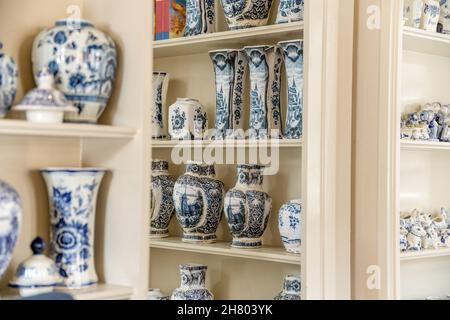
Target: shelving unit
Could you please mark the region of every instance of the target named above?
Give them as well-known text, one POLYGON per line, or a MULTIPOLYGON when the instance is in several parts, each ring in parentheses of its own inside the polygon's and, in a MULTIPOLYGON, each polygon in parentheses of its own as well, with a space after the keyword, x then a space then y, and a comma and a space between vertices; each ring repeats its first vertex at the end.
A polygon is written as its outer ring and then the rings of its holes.
POLYGON ((433 249, 420 251, 416 252, 412 252, 402 253, 401 256, 401 260, 403 261, 418 260, 425 259, 429 259, 445 257, 449 257, 450 255, 450 249, 446 248, 442 249, 433 249))
POLYGON ((171 149, 176 147, 189 148, 257 148, 261 148, 273 146, 279 148, 302 148, 302 140, 257 140, 253 141, 249 140, 235 140, 213 141, 209 140, 189 141, 175 141, 171 140, 165 141, 158 141, 156 140, 152 142, 152 147, 155 149, 171 149))
POLYGON ((450 143, 445 142, 441 142, 419 141, 403 141, 405 140, 401 141, 401 146, 402 150, 408 151, 434 151, 432 150, 439 151, 450 151, 450 143))

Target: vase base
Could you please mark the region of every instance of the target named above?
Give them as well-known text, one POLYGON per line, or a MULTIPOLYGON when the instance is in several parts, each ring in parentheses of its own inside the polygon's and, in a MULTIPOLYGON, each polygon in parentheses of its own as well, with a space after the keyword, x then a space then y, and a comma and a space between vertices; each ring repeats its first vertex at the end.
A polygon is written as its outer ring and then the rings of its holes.
POLYGON ((168 238, 169 236, 169 230, 167 229, 151 229, 150 232, 150 239, 161 239, 168 238))
POLYGON ((262 240, 260 239, 251 239, 245 238, 247 239, 233 239, 231 247, 232 246, 233 248, 246 249, 257 249, 262 247, 262 240))
POLYGON ((208 244, 215 243, 217 240, 217 238, 215 234, 202 235, 198 234, 184 234, 182 240, 183 242, 194 243, 199 243, 208 244))
POLYGON ((94 288, 98 286, 98 281, 94 281, 92 282, 88 282, 83 284, 77 285, 70 285, 62 284, 55 287, 55 291, 60 291, 58 292, 65 291, 72 291, 86 289, 94 288))

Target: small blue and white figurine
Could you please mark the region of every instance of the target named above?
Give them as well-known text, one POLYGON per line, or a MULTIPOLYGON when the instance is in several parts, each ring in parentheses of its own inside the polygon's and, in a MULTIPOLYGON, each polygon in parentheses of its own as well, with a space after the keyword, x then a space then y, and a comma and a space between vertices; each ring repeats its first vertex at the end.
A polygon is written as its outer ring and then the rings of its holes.
POLYGON ((32 58, 34 73, 38 75, 38 72, 46 67, 55 78, 55 87, 65 94, 67 99, 78 109, 78 113, 68 113, 65 118, 66 122, 89 123, 97 123, 98 118, 102 115, 112 93, 116 76, 117 60, 117 53, 114 41, 106 34, 96 29, 92 23, 82 20, 67 19, 57 21, 54 27, 43 31, 36 37, 33 46, 32 58))
POLYGON ((183 241, 197 243, 214 243, 216 240, 216 233, 223 213, 224 184, 216 178, 214 165, 208 165, 203 163, 189 162, 186 169, 186 173, 178 179, 174 187, 174 200, 177 220, 183 229, 183 241))
POLYGON ((19 195, 16 190, 6 183, 0 180, 0 279, 7 269, 12 257, 14 248, 17 242, 19 234, 22 218, 22 202, 19 195))
POLYGON ((181 286, 174 291, 171 297, 171 300, 176 300, 181 301, 185 300, 196 301, 207 301, 214 300, 214 296, 206 287, 206 278, 207 266, 190 264, 180 265, 181 286))
POLYGON ((301 244, 301 218, 302 204, 301 200, 293 200, 283 205, 280 210, 279 215, 279 228, 283 243, 288 253, 300 254, 301 244))
POLYGON ((8 55, 2 52, 3 45, 0 41, 0 118, 4 118, 11 107, 14 101, 16 95, 18 76, 18 71, 16 63, 14 59, 8 55))
POLYGON ((222 139, 228 137, 240 139, 244 138, 243 123, 243 92, 245 75, 247 64, 243 50, 226 49, 208 52, 213 62, 216 81, 216 108, 215 139, 222 139))
POLYGON ((304 82, 303 75, 304 64, 303 57, 303 40, 291 40, 293 41, 280 42, 279 45, 282 49, 284 53, 284 57, 286 72, 288 91, 288 103, 284 133, 284 137, 287 139, 301 139, 303 131, 303 86, 304 82))
POLYGON ((215 32, 215 9, 214 0, 186 0, 186 22, 184 32, 184 37, 186 37, 203 34, 215 32))
POLYGON ((421 20, 421 28, 427 31, 433 32, 437 32, 437 29, 440 18, 440 11, 441 9, 440 2, 436 0, 423 0, 424 5, 421 20))
POLYGON ((225 205, 224 209, 230 230, 233 236, 232 246, 238 248, 260 248, 262 245, 262 237, 266 229, 272 208, 272 199, 267 193, 263 191, 263 173, 264 167, 257 165, 238 165, 238 174, 236 186, 227 193, 225 197, 225 205))
POLYGON ((304 15, 304 0, 280 0, 277 17, 276 22, 277 24, 284 23, 303 21, 304 15))
POLYGON ((272 6, 273 0, 220 0, 226 19, 231 30, 241 29, 262 26, 266 25, 268 21, 270 10, 272 6))
POLYGON ((168 227, 174 213, 173 190, 176 180, 175 178, 169 174, 169 164, 167 161, 159 160, 152 160, 152 179, 151 202, 151 219, 150 238, 159 239, 168 237, 169 235, 168 227))
POLYGON ((51 168, 40 170, 47 186, 50 208, 51 239, 50 248, 51 255, 57 266, 63 282, 62 286, 72 289, 79 289, 97 284, 98 280, 94 260, 95 218, 98 189, 107 170, 94 168, 51 168))
POLYGON ((445 34, 450 34, 450 0, 440 0, 440 10, 439 27, 440 31, 445 34))
POLYGON ((165 72, 153 72, 153 94, 154 102, 152 110, 152 139, 166 139, 168 134, 168 118, 166 104, 166 100, 170 75, 165 72))
POLYGON ((273 299, 275 300, 301 300, 301 282, 300 277, 294 276, 290 275, 292 276, 287 276, 284 281, 283 291, 278 295, 273 299))

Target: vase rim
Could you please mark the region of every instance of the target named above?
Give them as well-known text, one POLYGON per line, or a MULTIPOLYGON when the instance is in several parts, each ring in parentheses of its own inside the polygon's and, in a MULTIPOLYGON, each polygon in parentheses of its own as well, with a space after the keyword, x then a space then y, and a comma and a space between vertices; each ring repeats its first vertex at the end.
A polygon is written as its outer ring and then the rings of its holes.
POLYGON ((265 166, 256 164, 240 164, 236 167, 239 169, 256 169, 261 170, 265 169, 265 166))
POLYGON ((67 25, 69 21, 72 22, 79 22, 81 27, 95 27, 95 25, 90 20, 84 19, 77 19, 69 18, 65 18, 63 19, 59 19, 55 21, 55 26, 58 26, 67 25))
POLYGON ((267 50, 267 48, 274 47, 274 45, 256 45, 252 46, 245 46, 243 49, 245 50, 250 49, 254 49, 265 48, 263 49, 267 50))
POLYGON ((88 168, 90 167, 84 168, 69 167, 59 168, 55 167, 52 167, 48 168, 44 168, 40 169, 41 172, 46 173, 97 173, 110 171, 108 169, 104 168, 88 168))
POLYGON ((287 40, 278 42, 278 45, 282 44, 286 44, 291 43, 299 42, 301 43, 305 41, 302 39, 294 39, 292 40, 287 40))
POLYGON ((186 264, 182 264, 180 265, 180 269, 183 270, 200 271, 207 270, 207 266, 201 264, 197 264, 191 263, 193 264, 188 263, 186 264))
POLYGON ((154 70, 153 75, 167 75, 170 73, 163 71, 155 71, 154 70))
POLYGON ((201 102, 197 99, 193 98, 177 98, 177 101, 190 102, 195 102, 199 103, 201 102))
POLYGON ((244 50, 240 49, 233 49, 229 48, 231 49, 220 49, 212 50, 208 52, 209 54, 216 53, 220 53, 225 52, 223 53, 234 52, 241 52, 244 50))
POLYGON ((303 204, 303 203, 302 199, 295 199, 290 201, 287 203, 292 204, 301 204, 299 205, 303 204))

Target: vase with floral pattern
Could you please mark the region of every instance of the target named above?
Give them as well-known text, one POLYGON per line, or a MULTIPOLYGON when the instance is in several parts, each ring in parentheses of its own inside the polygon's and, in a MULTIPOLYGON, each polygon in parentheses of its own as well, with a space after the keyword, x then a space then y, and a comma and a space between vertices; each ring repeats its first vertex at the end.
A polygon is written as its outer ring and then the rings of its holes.
POLYGON ((283 205, 280 210, 279 215, 279 227, 280 233, 282 240, 287 252, 296 254, 300 254, 301 244, 301 222, 302 200, 293 200, 283 205))
POLYGON ((274 299, 275 300, 301 300, 301 282, 300 277, 294 276, 290 275, 292 276, 287 276, 284 281, 283 291, 277 295, 274 299))
POLYGON ((186 37, 203 34, 215 32, 215 7, 214 0, 186 0, 186 22, 184 30, 184 37, 186 37))
POLYGON ((187 98, 179 98, 176 102, 169 107, 169 135, 172 140, 202 140, 207 138, 208 118, 206 110, 198 100, 187 98))
POLYGON ((214 296, 206 287, 206 278, 207 266, 192 264, 180 265, 181 286, 175 290, 172 295, 171 300, 176 300, 207 301, 214 300, 214 296))
POLYGON ((153 72, 153 95, 154 101, 152 111, 152 139, 163 139, 167 138, 168 132, 168 112, 166 106, 166 100, 170 75, 164 72, 153 72))
POLYGON ((277 18, 275 23, 285 23, 303 21, 304 15, 304 0, 280 0, 278 10, 277 18))
POLYGON ((221 5, 222 7, 230 29, 232 30, 263 26, 267 24, 270 12, 274 0, 220 0, 221 5))
POLYGON ((14 59, 10 56, 2 52, 3 45, 0 41, 0 118, 4 118, 11 107, 14 101, 16 95, 18 76, 18 70, 17 65, 14 59))

